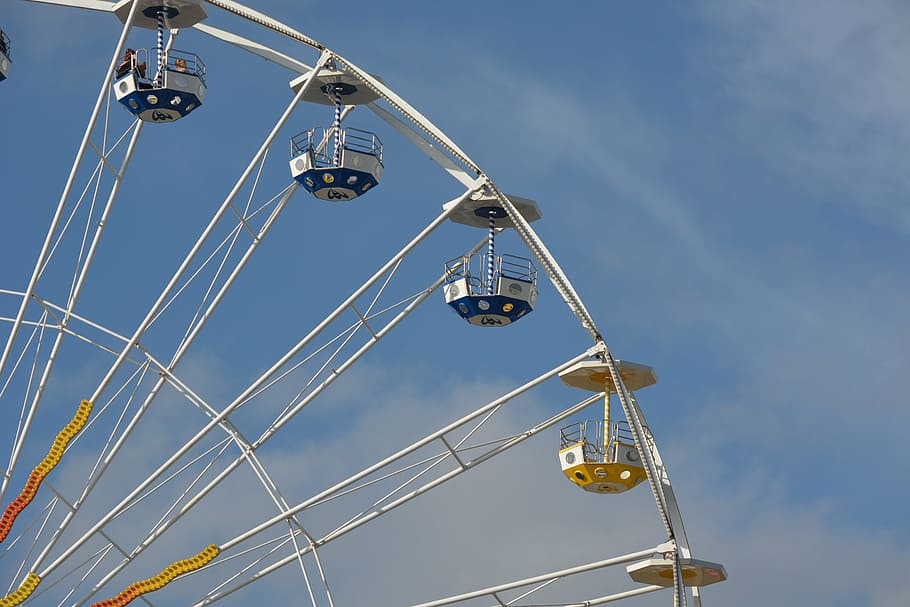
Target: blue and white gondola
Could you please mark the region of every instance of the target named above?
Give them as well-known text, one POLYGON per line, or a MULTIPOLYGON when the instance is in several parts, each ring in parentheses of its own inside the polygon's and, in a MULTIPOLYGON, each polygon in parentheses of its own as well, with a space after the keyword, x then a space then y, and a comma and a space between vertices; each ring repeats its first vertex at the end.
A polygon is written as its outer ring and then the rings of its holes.
MULTIPOLYGON (((444 295, 446 303, 461 317, 472 325, 486 327, 499 327, 514 323, 534 310, 538 294, 537 283, 537 271, 530 259, 512 255, 495 253, 494 244, 496 227, 514 227, 514 223, 496 198, 480 194, 459 204, 448 216, 452 221, 475 227, 488 227, 489 232, 487 253, 468 255, 450 260, 445 265, 444 295)), ((542 215, 535 201, 509 195, 509 200, 526 221, 534 221, 542 215)))
POLYGON ((143 48, 137 51, 128 50, 123 62, 115 71, 113 86, 115 97, 129 111, 145 122, 173 122, 189 114, 203 103, 206 91, 205 76, 205 65, 197 55, 173 49, 165 50, 164 39, 165 31, 190 28, 208 17, 200 0, 121 0, 113 6, 113 12, 124 24, 134 12, 133 26, 157 31, 157 45, 155 61, 151 62, 149 52, 143 48))
POLYGON ((513 323, 532 311, 535 307, 538 294, 537 285, 537 271, 529 259, 508 255, 495 256, 495 268, 492 286, 471 272, 471 266, 479 267, 481 276, 488 264, 487 254, 476 254, 450 260, 446 265, 445 299, 447 304, 460 316, 472 325, 488 327, 498 327, 513 323))
POLYGON ((340 202, 351 200, 365 193, 379 184, 383 170, 382 155, 382 143, 374 133, 353 128, 341 128, 338 137, 339 150, 336 154, 331 141, 334 137, 336 127, 328 128, 314 128, 299 134, 293 138, 290 164, 292 176, 308 191, 321 200, 340 202))
POLYGON ((292 137, 290 167, 292 177, 317 198, 333 202, 348 201, 364 194, 379 184, 383 170, 383 146, 377 135, 369 131, 341 126, 342 106, 368 103, 378 98, 375 93, 350 74, 330 67, 315 74, 310 72, 289 83, 296 94, 312 77, 316 81, 303 93, 305 101, 334 106, 334 121, 330 128, 316 127, 292 137))
POLYGON ((138 49, 127 69, 115 75, 114 90, 116 99, 132 113, 144 121, 153 122, 173 122, 186 116, 201 105, 205 98, 206 89, 205 80, 205 66, 196 54, 173 50, 167 53, 164 69, 157 79, 147 79, 143 66, 147 63, 140 60, 145 56, 145 49, 138 49))

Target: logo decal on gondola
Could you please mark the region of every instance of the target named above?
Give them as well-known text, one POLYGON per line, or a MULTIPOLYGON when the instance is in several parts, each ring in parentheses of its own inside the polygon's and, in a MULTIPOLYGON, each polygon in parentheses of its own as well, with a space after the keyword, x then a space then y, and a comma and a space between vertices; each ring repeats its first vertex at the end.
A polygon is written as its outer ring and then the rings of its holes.
POLYGON ((154 110, 151 114, 151 119, 154 121, 171 121, 175 119, 170 113, 163 111, 158 110, 154 110))
POLYGON ((503 325, 502 321, 495 317, 483 315, 480 321, 480 324, 486 326, 492 326, 503 325))
POLYGON ((331 188, 327 190, 326 196, 328 200, 347 200, 351 197, 343 190, 331 188))

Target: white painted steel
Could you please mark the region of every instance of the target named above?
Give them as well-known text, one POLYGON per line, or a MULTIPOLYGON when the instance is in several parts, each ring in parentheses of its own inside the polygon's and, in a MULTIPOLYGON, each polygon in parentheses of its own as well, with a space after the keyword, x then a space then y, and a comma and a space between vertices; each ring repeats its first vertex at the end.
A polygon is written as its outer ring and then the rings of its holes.
POLYGON ((34 3, 51 4, 61 6, 108 12, 113 12, 116 2, 105 0, 25 0, 34 3))
POLYGON ((300 74, 306 73, 312 70, 312 67, 290 56, 238 35, 203 23, 193 25, 194 29, 233 45, 300 74))
POLYGON ((483 589, 446 598, 414 605, 411 607, 437 607, 470 600, 543 582, 560 579, 577 574, 632 562, 643 559, 666 550, 667 545, 659 545, 651 548, 583 565, 565 569, 483 589))
POLYGON ((449 174, 468 188, 475 180, 463 168, 459 166, 430 142, 392 113, 373 102, 366 106, 402 135, 429 158, 435 162, 449 174))

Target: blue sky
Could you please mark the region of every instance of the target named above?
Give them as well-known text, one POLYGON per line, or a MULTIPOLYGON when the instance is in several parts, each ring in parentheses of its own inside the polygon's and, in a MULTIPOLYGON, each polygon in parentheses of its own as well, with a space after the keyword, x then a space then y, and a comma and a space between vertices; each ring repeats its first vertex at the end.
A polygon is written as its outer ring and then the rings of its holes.
MULTIPOLYGON (((378 77, 442 129, 505 191, 537 200, 544 216, 534 227, 568 275, 617 357, 653 365, 661 381, 638 395, 673 480, 694 554, 726 565, 730 580, 703 590, 705 605, 788 603, 905 606, 910 588, 901 570, 909 540, 902 431, 908 426, 906 361, 910 216, 905 158, 910 136, 910 85, 903 61, 910 49, 910 9, 898 2, 818 2, 577 3, 559 10, 545 3, 352 3, 345 6, 275 0, 256 8, 308 34, 378 77)), ((625 496, 588 496, 563 479, 555 456, 559 435, 553 428, 496 463, 464 476, 327 548, 338 605, 366 598, 385 606, 415 603, 653 545, 661 540, 660 524, 645 485, 625 496)), ((591 343, 550 284, 542 280, 537 311, 514 327, 486 332, 460 322, 436 294, 302 418, 267 454, 292 497, 326 487, 332 474, 351 473, 585 349, 591 343)), ((385 144, 385 178, 377 191, 348 205, 327 205, 300 191, 180 369, 210 401, 223 406, 431 220, 460 187, 367 110, 357 110, 348 124, 377 131, 385 144)), ((78 310, 125 334, 135 327, 291 97, 288 71, 190 30, 174 46, 200 53, 208 67, 208 98, 200 110, 176 124, 146 126, 78 310)), ((12 71, 1 85, 3 201, 0 288, 24 289, 120 30, 112 15, 15 1, 0 11, 0 27, 12 38, 12 71)), ((247 495, 239 479, 197 534, 216 544, 274 511, 247 495)), ((450 225, 401 274, 421 285, 441 273, 443 263, 481 240, 484 232, 450 225)), ((183 414, 176 403, 151 415, 127 457, 135 466, 173 450, 183 414)), ((98 382, 108 360, 85 359, 65 348, 49 394, 76 401, 98 382)), ((285 141, 296 132, 331 121, 330 108, 301 106, 280 135, 263 175, 269 193, 288 185, 285 141)), ((508 429, 551 415, 584 395, 554 388, 524 400, 503 421, 508 429)), ((210 8, 209 24, 237 31, 312 64, 316 55, 210 8)), ((31 446, 36 458, 71 412, 44 406, 31 446)), ((149 338, 167 359, 180 322, 149 338)), ((301 592, 298 572, 281 572, 273 592, 301 592)), ((67 286, 62 261, 42 287, 52 294, 67 286)), ((497 240, 500 251, 528 255, 514 233, 497 240)), ((135 31, 130 46, 153 46, 153 32, 135 31)), ((666 592, 630 602, 662 606, 673 599, 666 592)), ((252 428, 266 421, 258 409, 240 418, 252 428)), ((14 427, 19 405, 7 408, 4 427, 14 427)), ((0 316, 15 314, 17 302, 5 297, 0 316)), ((60 484, 79 472, 74 463, 60 470, 60 484)), ((3 583, 14 575, 2 560, 3 583)))

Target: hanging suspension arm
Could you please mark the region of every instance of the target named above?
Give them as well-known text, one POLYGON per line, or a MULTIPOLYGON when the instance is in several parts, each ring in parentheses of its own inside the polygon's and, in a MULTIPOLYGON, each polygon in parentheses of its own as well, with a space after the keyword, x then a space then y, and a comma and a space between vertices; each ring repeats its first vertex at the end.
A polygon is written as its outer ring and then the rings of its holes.
POLYGON ((611 417, 610 388, 610 384, 609 380, 605 380, 604 397, 604 410, 603 433, 603 445, 604 461, 608 463, 613 461, 610 451, 611 423, 611 417))
POLYGON ((332 89, 334 106, 333 135, 333 165, 337 167, 341 165, 342 143, 342 133, 341 129, 342 109, 342 91, 341 87, 337 85, 332 89))
POLYGON ((495 218, 496 210, 491 208, 489 212, 488 226, 489 224, 487 262, 487 291, 489 295, 495 295, 495 289, 494 279, 495 273, 495 218))

